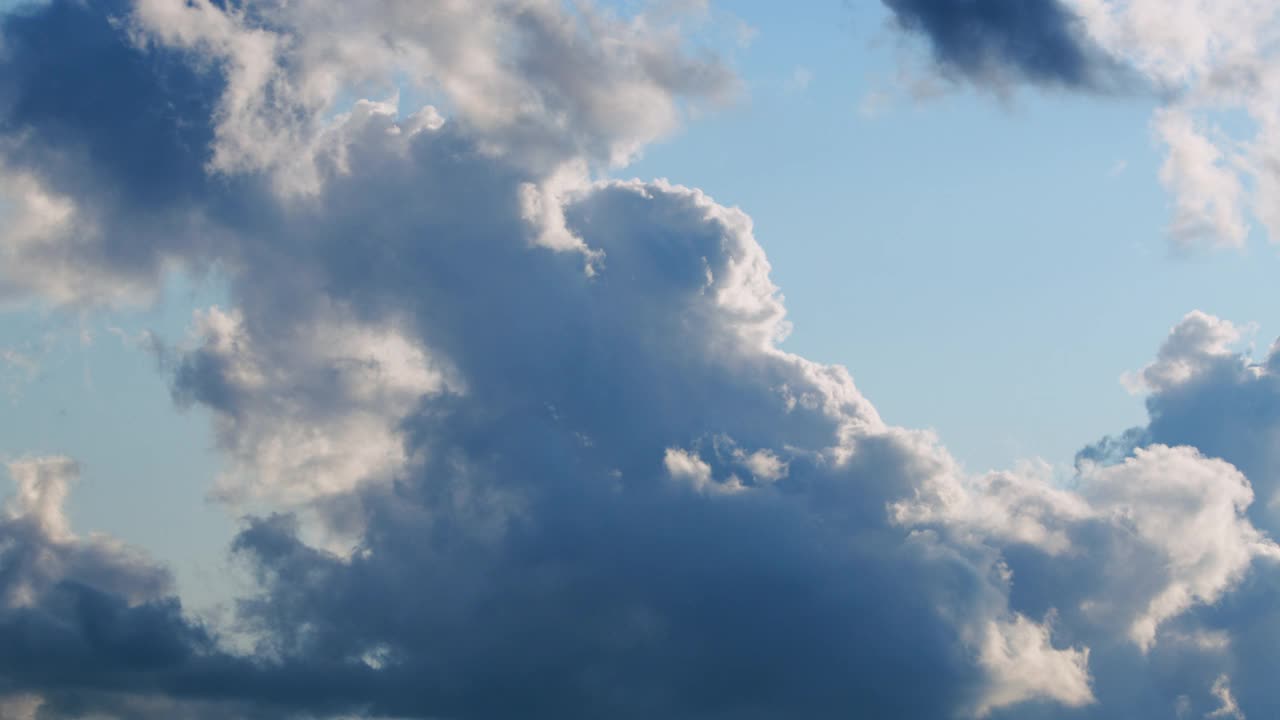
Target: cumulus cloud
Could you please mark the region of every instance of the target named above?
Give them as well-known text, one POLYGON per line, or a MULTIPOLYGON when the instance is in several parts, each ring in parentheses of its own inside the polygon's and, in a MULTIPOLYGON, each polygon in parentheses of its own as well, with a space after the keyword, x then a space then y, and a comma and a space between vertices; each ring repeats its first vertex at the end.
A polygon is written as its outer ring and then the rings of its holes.
MULTIPOLYGON (((1213 588, 1219 580, 1230 577, 1247 554, 1274 559, 1275 551, 1269 538, 1259 547, 1257 532, 1277 533, 1277 425, 1280 397, 1276 390, 1274 346, 1260 361, 1238 346, 1242 330, 1228 321, 1198 311, 1191 313, 1172 329, 1156 360, 1128 381, 1147 392, 1148 423, 1104 439, 1082 451, 1078 461, 1087 466, 1127 464, 1164 445, 1182 445, 1220 465, 1237 469, 1218 476, 1219 490, 1211 495, 1186 495, 1186 503, 1201 508, 1200 521, 1174 523, 1177 538, 1215 538, 1203 548, 1210 552, 1185 555, 1170 543, 1167 557, 1183 556, 1180 564, 1188 570, 1180 587, 1170 586, 1163 599, 1193 598, 1197 587, 1213 588), (1254 532, 1239 519, 1228 520, 1243 509, 1254 532), (1249 495, 1256 493, 1259 501, 1248 504, 1249 495), (1234 512, 1225 505, 1229 502, 1237 506, 1234 512)), ((1212 604, 1194 612, 1201 624, 1198 645, 1231 658, 1234 669, 1226 666, 1203 682, 1212 683, 1216 703, 1201 712, 1229 718, 1251 706, 1270 713, 1276 703, 1263 688, 1261 672, 1280 630, 1272 613, 1263 609, 1275 603, 1274 571, 1269 571, 1265 579, 1229 581, 1235 588, 1230 594, 1204 597, 1212 604), (1245 687, 1238 703, 1224 677, 1227 672, 1245 687)))
POLYGON ((182 404, 198 403, 215 410, 220 444, 235 463, 220 480, 217 492, 228 500, 258 499, 290 504, 353 490, 361 480, 391 477, 408 463, 398 425, 425 396, 446 390, 445 375, 417 344, 394 326, 363 325, 335 310, 262 344, 246 328, 243 313, 212 308, 196 313, 193 330, 199 345, 181 353, 174 375, 174 391, 182 404))
MULTIPOLYGON (((54 718, 137 717, 778 718, 1009 716, 1070 709, 1099 717, 1142 717, 1134 710, 1214 701, 1220 650, 1178 640, 1221 631, 1195 613, 1227 598, 1276 547, 1250 520, 1252 489, 1239 470, 1208 451, 1146 443, 1117 463, 1084 465, 1069 488, 1038 466, 972 477, 928 433, 886 425, 843 368, 817 363, 779 348, 789 329, 784 302, 747 214, 673 182, 608 179, 598 173, 674 126, 683 104, 712 101, 734 84, 718 61, 686 54, 678 31, 651 18, 541 0, 354 6, 325 2, 238 4, 160 0, 96 4, 56 0, 4 16, 0 148, 15 184, 64 200, 74 223, 40 236, 47 253, 16 254, 15 278, 45 266, 71 271, 12 290, 52 302, 105 302, 127 289, 152 286, 168 266, 217 267, 227 277, 229 306, 197 312, 189 339, 155 346, 179 404, 208 409, 228 465, 216 494, 249 514, 231 549, 255 582, 238 604, 235 629, 253 641, 243 654, 181 609, 163 570, 115 542, 77 537, 61 508, 75 464, 52 458, 13 466, 20 490, 0 527, 0 588, 12 605, 0 614, 1 705, 54 718), (394 91, 398 72, 423 85, 432 105, 403 114, 394 91), (102 81, 112 88, 111 115, 90 122, 80 103, 102 81), (382 101, 350 101, 365 90, 384 90, 382 101)), ((1180 342, 1145 381, 1184 384, 1225 353, 1213 328, 1180 342)), ((1234 672, 1232 703, 1247 709, 1257 682, 1234 672)))
MULTIPOLYGON (((1017 623, 984 559, 956 552, 887 522, 884 505, 934 466, 915 454, 933 441, 885 426, 845 373, 776 349, 788 329, 782 302, 748 217, 693 190, 663 182, 592 182, 562 167, 618 160, 619 150, 666 129, 677 93, 698 89, 642 23, 592 14, 558 19, 550 4, 493 4, 494 37, 465 42, 456 52, 476 53, 515 32, 545 66, 497 64, 486 78, 442 77, 452 115, 400 116, 393 103, 361 103, 316 133, 286 124, 276 156, 236 140, 242 123, 263 128, 324 114, 327 102, 291 94, 332 69, 277 48, 261 84, 244 79, 274 44, 250 39, 288 27, 329 51, 342 37, 316 7, 296 18, 285 5, 257 17, 211 5, 142 3, 114 27, 122 52, 144 67, 176 54, 222 87, 204 95, 206 142, 189 155, 209 194, 158 199, 191 222, 192 241, 142 249, 223 263, 235 308, 198 314, 192 342, 163 349, 178 399, 214 410, 220 444, 234 462, 223 487, 291 511, 317 513, 328 530, 354 534, 355 549, 336 554, 307 540, 302 516, 282 514, 255 519, 235 543, 236 554, 256 573, 261 593, 243 600, 240 619, 278 670, 262 667, 235 700, 391 716, 503 717, 515 706, 545 716, 838 716, 860 707, 895 715, 933 715, 1053 695, 1046 685, 1003 679, 991 696, 979 654, 989 622, 1017 623), (315 678, 314 658, 331 658, 343 675, 328 696, 307 699, 268 684, 273 672, 315 678), (578 257, 540 240, 549 222, 530 222, 530 184, 551 218, 599 259, 589 274, 578 257), (281 193, 281 158, 308 157, 308 198, 281 193), (940 679, 926 696, 903 690, 923 667, 940 679), (599 65, 600 75, 575 76, 557 62, 599 65), (611 114, 635 101, 644 112, 619 125, 611 114), (492 85, 518 91, 474 108, 492 85)), ((96 14, 80 4, 58 3, 20 18, 19 29, 69 16, 87 24, 96 14)), ((104 183, 69 194, 76 207, 100 205, 103 217, 127 217, 104 183)), ((217 684, 197 673, 183 702, 223 700, 217 684)), ((57 686, 29 678, 18 691, 62 698, 57 686)), ((372 14, 343 26, 406 29, 372 14)), ((1005 653, 1052 653, 1052 646, 1017 642, 1005 653)), ((450 49, 440 34, 418 39, 437 53, 450 49)), ((97 258, 66 249, 82 268, 96 270, 97 258)), ((126 169, 97 164, 115 182, 129 182, 126 169)), ((127 688, 132 703, 168 696, 127 688)), ((99 223, 98 234, 125 230, 99 223)))
POLYGON ((1089 578, 1076 591, 1081 593, 1077 607, 1086 626, 1123 630, 1140 650, 1147 652, 1156 644, 1159 626, 1198 604, 1211 604, 1238 585, 1257 558, 1280 559, 1280 549, 1244 515, 1253 501, 1253 491, 1245 476, 1225 461, 1203 457, 1195 448, 1154 445, 1133 450, 1133 456, 1114 466, 1083 465, 1073 491, 1055 487, 1047 479, 998 473, 970 480, 942 474, 927 482, 912 501, 901 501, 893 507, 895 520, 902 523, 939 527, 967 542, 1026 545, 1050 557, 1065 555, 1087 558, 1089 578))
POLYGON ((1246 474, 1260 500, 1249 510, 1254 522, 1274 533, 1280 529, 1276 516, 1280 478, 1280 459, 1275 450, 1280 431, 1280 389, 1276 373, 1280 366, 1275 345, 1259 361, 1239 345, 1244 332, 1231 322, 1196 310, 1189 314, 1173 328, 1154 361, 1139 372, 1125 377, 1125 383, 1135 390, 1145 391, 1149 423, 1086 448, 1079 458, 1089 461, 1114 461, 1132 452, 1133 448, 1155 443, 1194 446, 1207 456, 1226 460, 1246 474))
POLYGON ((486 138, 487 151, 508 156, 523 166, 545 170, 582 157, 605 163, 623 163, 643 144, 673 129, 679 115, 678 97, 719 101, 733 92, 733 76, 715 60, 695 59, 683 52, 681 34, 642 15, 628 21, 587 3, 570 14, 555 0, 495 0, 478 4, 446 2, 430 5, 401 0, 370 6, 339 6, 323 2, 262 2, 247 10, 228 10, 208 0, 191 3, 146 0, 137 4, 134 27, 147 40, 198 51, 223 68, 228 81, 219 102, 212 166, 223 171, 273 169, 283 190, 314 191, 317 181, 314 157, 327 136, 326 115, 333 112, 341 94, 354 87, 396 91, 387 81, 402 73, 422 90, 446 96, 456 114, 486 138))
POLYGON ((1192 448, 1156 445, 1135 451, 1134 456, 1119 465, 1103 468, 1087 468, 1083 474, 1084 493, 1102 514, 1159 557, 1162 577, 1128 629, 1133 641, 1146 651, 1154 644, 1160 623, 1187 610, 1194 603, 1212 603, 1241 580, 1254 558, 1280 559, 1280 548, 1258 531, 1243 514, 1253 500, 1252 488, 1245 476, 1224 461, 1206 459, 1192 448))
POLYGON ((1231 323, 1196 310, 1174 327, 1152 363, 1124 380, 1131 389, 1146 393, 1150 422, 1081 450, 1074 476, 1064 481, 1032 466, 974 477, 953 471, 935 474, 890 508, 896 522, 935 529, 960 543, 998 549, 1011 584, 1010 607, 1028 617, 1054 612, 1056 633, 1068 644, 1087 648, 1100 717, 1147 716, 1151 711, 1113 701, 1114 683, 1124 683, 1139 703, 1167 703, 1185 716, 1233 717, 1251 707, 1269 710, 1276 705, 1258 668, 1265 667, 1280 626, 1268 608, 1275 602, 1276 502, 1275 416, 1280 404, 1274 389, 1274 349, 1261 362, 1239 347, 1244 331, 1231 323), (1166 678, 1134 675, 1126 658, 1133 650, 1200 683, 1200 689, 1172 702, 1159 700, 1166 678), (1229 691, 1226 673, 1240 681, 1229 691))
POLYGON ((1240 360, 1232 348, 1241 340, 1242 332, 1230 322, 1199 311, 1192 311, 1173 328, 1158 352, 1157 359, 1135 375, 1124 375, 1123 382, 1135 392, 1149 391, 1159 393, 1175 389, 1212 370, 1223 363, 1233 363, 1240 360))

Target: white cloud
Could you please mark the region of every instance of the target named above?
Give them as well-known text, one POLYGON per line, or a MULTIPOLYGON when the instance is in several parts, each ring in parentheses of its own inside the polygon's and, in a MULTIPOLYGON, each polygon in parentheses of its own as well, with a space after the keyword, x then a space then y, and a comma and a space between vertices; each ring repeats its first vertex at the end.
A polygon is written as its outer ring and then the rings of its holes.
POLYGON ((749 454, 740 454, 740 460, 756 480, 766 482, 775 482, 786 477, 788 470, 787 463, 769 450, 758 450, 749 454))
POLYGON ((1239 176, 1216 143, 1199 130, 1186 112, 1176 109, 1164 109, 1156 113, 1153 123, 1155 133, 1168 149, 1167 158, 1160 171, 1160 180, 1175 198, 1175 214, 1170 230, 1171 237, 1181 246, 1191 246, 1202 242, 1223 247, 1242 247, 1249 233, 1244 216, 1244 188, 1239 176))
POLYGON ((734 79, 718 62, 692 59, 684 54, 678 29, 638 16, 626 20, 584 3, 571 12, 556 0, 495 0, 437 3, 427 7, 411 0, 397 0, 372 6, 318 2, 267 2, 254 7, 254 24, 240 10, 223 11, 208 0, 140 0, 135 15, 139 37, 201 52, 225 67, 230 78, 221 105, 213 167, 223 172, 274 169, 282 191, 312 193, 319 187, 314 158, 325 122, 349 88, 379 86, 390 95, 387 79, 401 74, 423 90, 441 95, 457 115, 485 137, 493 151, 513 157, 540 173, 554 171, 561 163, 582 158, 612 164, 623 164, 644 144, 674 129, 679 116, 678 96, 717 102, 733 91, 734 79))
POLYGON ((1237 702, 1230 689, 1230 678, 1224 674, 1216 679, 1211 689, 1211 693, 1220 703, 1220 707, 1206 715, 1207 718, 1230 718, 1234 720, 1245 720, 1246 716, 1240 709, 1237 702))
POLYGON ((1089 561, 1089 584, 1074 589, 1081 594, 1085 619, 1100 626, 1123 628, 1133 643, 1146 652, 1156 645, 1159 627, 1197 605, 1213 604, 1242 580, 1257 558, 1280 559, 1280 548, 1250 522, 1245 513, 1254 500, 1249 481, 1236 468, 1221 460, 1206 458, 1193 448, 1154 445, 1134 450, 1133 456, 1114 466, 1082 465, 1076 490, 1056 489, 1047 472, 992 473, 967 479, 949 468, 927 479, 912 499, 890 505, 894 521, 907 525, 940 527, 962 543, 1025 544, 1052 556, 1083 556, 1089 561), (1102 521, 1109 541, 1085 530, 1102 521))
POLYGON ((91 249, 96 240, 97 228, 80 215, 73 200, 50 189, 31 173, 7 168, 0 161, 0 304, 19 301, 33 294, 54 304, 105 303, 115 305, 135 304, 150 297, 147 287, 130 277, 84 264, 77 256, 79 252, 91 249))
POLYGON ((1133 95, 1154 99, 1157 108, 1150 126, 1167 154, 1159 177, 1173 197, 1173 219, 1168 228, 1171 241, 1180 249, 1203 246, 1240 249, 1246 242, 1253 219, 1264 225, 1273 241, 1280 241, 1280 78, 1277 50, 1280 46, 1280 5, 1256 0, 1028 0, 1016 4, 1018 12, 979 3, 956 6, 924 0, 884 0, 902 29, 926 36, 931 42, 934 75, 950 79, 962 78, 1006 96, 1013 80, 1103 95, 1133 95))
POLYGON ((198 345, 182 357, 178 373, 178 390, 214 408, 219 442, 231 459, 231 467, 218 478, 217 495, 234 503, 260 500, 296 507, 329 495, 349 492, 364 481, 389 481, 410 462, 398 424, 425 396, 448 389, 445 372, 434 363, 426 351, 393 324, 364 325, 336 308, 292 329, 285 335, 257 336, 250 332, 241 313, 214 307, 196 314, 193 330, 198 345))
POLYGON ((1051 644, 1051 621, 1038 624, 1020 615, 1009 621, 990 621, 986 626, 980 648, 980 662, 988 673, 990 685, 977 709, 977 717, 985 717, 994 710, 1033 700, 1050 700, 1068 707, 1082 707, 1095 702, 1088 667, 1089 650, 1076 648, 1058 649, 1051 644))
POLYGON ((668 474, 675 480, 685 483, 698 492, 719 492, 727 490, 713 480, 711 467, 695 454, 676 448, 666 449, 663 459, 663 463, 668 474))
POLYGON ((44 535, 55 541, 65 541, 73 539, 63 507, 70 490, 70 484, 79 477, 79 465, 73 460, 66 457, 22 458, 8 463, 7 469, 16 487, 16 493, 5 505, 4 510, 9 519, 26 518, 33 520, 44 535))
POLYGON ((1094 512, 1085 499, 1074 493, 1056 486, 1050 468, 1046 464, 1027 463, 1013 472, 993 472, 975 476, 965 476, 954 463, 947 463, 942 471, 929 478, 915 493, 913 498, 901 500, 891 505, 890 510, 896 522, 906 525, 942 525, 968 542, 983 542, 993 537, 1004 543, 1028 544, 1052 555, 1068 552, 1073 548, 1068 530, 1071 525, 1092 517, 1094 512))
POLYGON ((1232 348, 1242 337, 1241 329, 1229 322, 1200 311, 1191 311, 1175 326, 1159 350, 1156 360, 1145 367, 1135 375, 1125 375, 1121 380, 1131 392, 1149 391, 1154 392, 1166 391, 1185 383, 1212 368, 1217 364, 1234 356, 1232 348))
POLYGON ((1156 641, 1159 625, 1196 604, 1212 604, 1242 579, 1256 558, 1280 559, 1280 547, 1253 526, 1244 513, 1254 499, 1249 481, 1236 469, 1222 460, 1207 459, 1192 448, 1155 445, 1135 451, 1134 456, 1121 464, 1104 468, 1086 467, 1082 473, 1082 492, 1096 510, 1158 555, 1161 579, 1154 595, 1147 600, 1129 626, 1130 637, 1141 648, 1148 651, 1156 641))
POLYGON ((1080 13, 1091 36, 1106 50, 1132 66, 1172 100, 1154 114, 1153 129, 1168 151, 1160 178, 1174 196, 1175 213, 1169 234, 1179 246, 1202 243, 1220 247, 1242 247, 1248 234, 1247 207, 1266 226, 1273 241, 1280 241, 1280 228, 1274 208, 1280 204, 1275 166, 1270 160, 1280 146, 1280 110, 1280 78, 1275 60, 1276 39, 1280 37, 1280 9, 1275 4, 1248 0, 1071 0, 1071 5, 1080 13), (1211 139, 1203 130, 1218 113, 1242 112, 1258 127, 1254 134, 1217 131, 1211 139))

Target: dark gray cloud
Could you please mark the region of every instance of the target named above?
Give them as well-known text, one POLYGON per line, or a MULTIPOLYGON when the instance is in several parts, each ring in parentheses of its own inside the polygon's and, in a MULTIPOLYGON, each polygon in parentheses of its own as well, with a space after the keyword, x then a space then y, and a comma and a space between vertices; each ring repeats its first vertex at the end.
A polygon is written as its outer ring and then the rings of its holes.
POLYGON ((991 82, 999 84, 1011 80, 1025 80, 1036 84, 1074 89, 1104 89, 1114 84, 1119 76, 1118 64, 1092 42, 1075 12, 1060 0, 882 0, 903 31, 919 35, 928 43, 934 59, 945 73, 982 83, 991 82))
MULTIPOLYGON (((185 53, 131 39, 128 21, 132 3, 122 0, 89 3, 58 1, 23 5, 0 16, 0 134, 5 175, 20 178, 42 195, 66 202, 71 211, 65 225, 50 231, 56 243, 43 242, 47 237, 10 237, 8 272, 0 273, 0 297, 35 290, 65 301, 95 303, 145 293, 168 264, 180 262, 193 269, 218 255, 227 256, 230 247, 213 248, 217 235, 202 219, 216 214, 222 224, 249 221, 262 211, 259 194, 246 188, 256 180, 212 175, 205 169, 211 157, 217 104, 226 82, 218 64, 202 62, 185 53)), ((18 208, 25 198, 18 192, 18 208)))
MULTIPOLYGON (((389 117, 372 117, 346 176, 329 178, 330 194, 309 214, 295 217, 270 252, 296 245, 309 253, 307 297, 324 287, 355 315, 375 323, 383 313, 413 317, 412 334, 459 369, 461 390, 429 399, 403 420, 411 448, 424 462, 346 499, 366 529, 348 561, 315 550, 300 540, 297 521, 282 517, 258 522, 237 540, 237 552, 259 570, 263 594, 244 603, 244 616, 286 657, 380 658, 389 674, 413 679, 369 700, 373 711, 391 716, 505 717, 518 710, 535 717, 837 717, 866 707, 899 717, 930 716, 973 703, 983 681, 945 607, 963 617, 998 614, 1002 596, 977 559, 933 552, 888 524, 883 505, 912 482, 916 448, 883 435, 858 442, 855 461, 840 466, 827 455, 845 421, 877 423, 854 393, 841 400, 807 374, 829 371, 750 344, 781 318, 771 289, 742 281, 764 279, 757 246, 732 223, 743 219, 684 189, 642 184, 602 186, 567 208, 568 225, 606 258, 596 276, 584 275, 579 257, 529 245, 516 200, 523 175, 476 157, 466 138, 447 128, 412 139, 407 157, 386 142, 389 117), (785 479, 755 479, 735 452, 763 448, 789 463, 785 479), (665 466, 667 451, 685 449, 706 463, 709 486, 701 490, 665 466), (937 678, 928 694, 904 692, 904 683, 921 671, 937 678), (402 208, 393 225, 376 222, 386 206, 402 208), (716 297, 741 292, 741 312, 716 297), (749 490, 728 495, 734 473, 749 490), (487 212, 477 214, 473 198, 487 198, 487 212)), ((297 286, 259 282, 255 273, 236 291, 247 322, 241 348, 268 343, 314 317, 295 310, 297 286)), ((175 381, 183 395, 206 399, 232 417, 253 411, 239 394, 225 391, 238 356, 216 342, 189 355, 175 381)), ((270 257, 252 263, 270 274, 270 257)), ((835 390, 853 391, 833 374, 835 390)))

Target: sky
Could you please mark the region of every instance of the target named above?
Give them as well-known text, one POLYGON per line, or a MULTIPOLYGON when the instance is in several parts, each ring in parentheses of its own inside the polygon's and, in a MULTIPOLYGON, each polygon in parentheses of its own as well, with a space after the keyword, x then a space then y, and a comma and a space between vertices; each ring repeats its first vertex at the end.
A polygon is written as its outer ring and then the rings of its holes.
POLYGON ((54 1, 0 4, 0 452, 10 480, 0 518, 0 716, 6 720, 175 717, 290 718, 1270 717, 1280 706, 1266 668, 1274 666, 1280 427, 1274 237, 1280 234, 1280 68, 1273 59, 1280 12, 1243 0, 899 0, 812 3, 499 0, 471 3, 54 1))

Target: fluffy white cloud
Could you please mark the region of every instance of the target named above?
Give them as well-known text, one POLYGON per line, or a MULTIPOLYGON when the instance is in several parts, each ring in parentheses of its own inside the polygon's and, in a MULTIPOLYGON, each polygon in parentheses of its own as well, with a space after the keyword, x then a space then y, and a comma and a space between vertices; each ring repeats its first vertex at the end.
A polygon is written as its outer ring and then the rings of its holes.
POLYGON ((77 261, 77 252, 92 248, 96 240, 94 225, 84 222, 71 198, 50 190, 36 176, 20 170, 8 170, 0 163, 0 303, 19 301, 33 295, 59 305, 76 304, 95 301, 113 304, 132 304, 147 299, 149 288, 126 275, 102 272, 97 267, 86 267, 77 261))
POLYGON ((686 57, 678 29, 642 15, 626 19, 587 3, 570 10, 556 0, 493 0, 429 4, 400 0, 369 6, 318 2, 263 2, 248 10, 225 9, 207 0, 140 0, 133 15, 141 38, 202 52, 226 69, 228 85, 220 103, 213 167, 222 171, 276 169, 281 190, 315 192, 319 181, 313 158, 325 133, 327 119, 352 87, 397 94, 389 79, 402 76, 415 91, 442 96, 459 119, 475 129, 489 151, 511 157, 541 174, 580 158, 615 164, 624 163, 645 143, 673 129, 679 117, 679 96, 719 101, 735 87, 731 74, 716 62, 686 57))
POLYGON ((1198 604, 1212 604, 1241 581, 1257 558, 1280 559, 1280 548, 1253 525, 1245 513, 1253 501, 1253 490, 1244 475, 1225 461, 1203 457, 1195 448, 1154 445, 1134 450, 1132 457, 1109 467, 1085 462, 1077 476, 1075 491, 1059 488, 1046 474, 998 473, 967 479, 944 473, 925 483, 912 500, 895 503, 891 508, 896 522, 942 528, 964 542, 1029 545, 1051 556, 1085 556, 1089 565, 1088 584, 1079 588, 1084 619, 1101 627, 1123 628, 1139 649, 1151 650, 1161 625, 1198 604))
POLYGON ((352 491, 361 481, 389 481, 409 463, 399 424, 427 396, 447 389, 445 373, 414 340, 393 324, 365 325, 336 311, 322 314, 313 321, 265 336, 251 334, 241 313, 214 307, 196 314, 193 332, 198 345, 177 357, 176 393, 187 402, 201 402, 214 410, 219 444, 231 460, 231 466, 219 479, 216 494, 237 504, 252 500, 295 506, 327 496, 352 491))
POLYGON ((1131 533, 1135 540, 1154 551, 1160 569, 1154 593, 1128 627, 1131 639, 1146 651, 1156 642, 1157 630, 1163 622, 1189 609, 1194 604, 1212 604, 1240 581, 1256 558, 1280 559, 1280 547, 1253 526, 1244 514, 1254 497, 1248 480, 1236 469, 1222 460, 1206 459, 1192 447, 1173 448, 1157 445, 1135 450, 1134 456, 1118 465, 1103 468, 1086 467, 1082 473, 1083 492, 1094 508, 1123 532, 1131 533))
POLYGON ((1088 649, 1056 649, 1051 643, 1051 622, 1037 624, 1019 615, 1012 622, 990 621, 986 628, 980 650, 980 662, 989 673, 991 685, 977 711, 979 718, 989 715, 993 710, 1039 699, 1055 701, 1069 707, 1081 707, 1095 702, 1088 670, 1088 649))
POLYGON ((1158 352, 1157 359, 1135 375, 1126 375, 1122 380, 1132 390, 1158 392, 1168 391, 1192 381, 1224 361, 1230 361, 1234 354, 1232 348, 1242 337, 1241 330, 1228 321, 1194 310, 1174 327, 1158 352))
POLYGON ((1169 153, 1160 177, 1175 197, 1175 216, 1170 232, 1177 243, 1230 247, 1242 246, 1249 232, 1246 208, 1264 225, 1273 241, 1280 241, 1280 229, 1274 209, 1280 201, 1273 158, 1280 143, 1277 102, 1280 97, 1280 82, 1275 55, 1276 39, 1280 37, 1280 10, 1274 4, 1244 0, 1213 2, 1209 0, 1071 0, 1070 4, 1081 14, 1090 35, 1108 52, 1136 69, 1173 101, 1155 114, 1153 126, 1169 153), (1245 113, 1257 129, 1250 134, 1235 134, 1212 123, 1220 113, 1245 113))
POLYGON ((1237 170, 1225 164, 1222 150, 1196 127, 1191 116, 1183 110, 1169 108, 1157 112, 1153 120, 1154 133, 1167 148, 1167 158, 1160 171, 1160 180, 1175 198, 1176 210, 1169 233, 1177 244, 1186 247, 1201 243, 1231 247, 1243 247, 1249 231, 1244 216, 1244 188, 1237 170))
POLYGON ((954 463, 948 462, 913 494, 913 498, 898 500, 889 508, 896 522, 906 525, 941 525, 967 542, 982 542, 993 537, 1004 543, 1020 543, 1032 546, 1054 555, 1071 551, 1070 525, 1093 517, 1094 511, 1085 499, 1055 484, 1049 467, 1030 463, 1012 472, 994 472, 976 476, 966 476, 954 463))
POLYGON ((1274 345, 1262 360, 1254 359, 1249 349, 1237 349, 1245 334, 1245 329, 1217 317, 1198 311, 1187 314, 1171 331, 1154 361, 1137 373, 1122 378, 1131 390, 1145 392, 1150 421, 1146 426, 1132 429, 1118 438, 1110 438, 1085 451, 1084 457, 1122 457, 1134 447, 1152 443, 1195 446, 1208 456, 1225 459, 1244 472, 1261 499, 1249 511, 1255 523, 1274 533, 1280 526, 1276 521, 1277 493, 1280 488, 1280 455, 1276 451, 1280 430, 1280 381, 1276 372, 1280 365, 1274 345))

